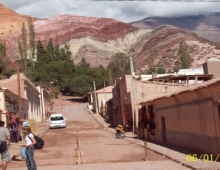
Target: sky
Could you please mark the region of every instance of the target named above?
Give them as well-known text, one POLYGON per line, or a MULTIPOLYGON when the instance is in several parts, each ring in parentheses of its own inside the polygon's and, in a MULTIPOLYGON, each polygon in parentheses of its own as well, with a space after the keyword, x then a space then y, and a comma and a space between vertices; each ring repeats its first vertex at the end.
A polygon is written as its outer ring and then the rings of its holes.
POLYGON ((30 0, 0 0, 0 3, 9 8, 15 11, 20 14, 23 14, 38 18, 47 18, 52 17, 63 14, 71 14, 81 16, 95 17, 104 18, 110 18, 127 23, 140 20, 147 17, 154 16, 163 16, 165 17, 197 15, 202 14, 214 12, 220 12, 220 0, 160 0, 142 0, 136 1, 132 0, 128 1, 124 0, 118 1, 111 0, 107 1, 103 0, 96 1, 92 0, 36 0, 38 1, 30 0))

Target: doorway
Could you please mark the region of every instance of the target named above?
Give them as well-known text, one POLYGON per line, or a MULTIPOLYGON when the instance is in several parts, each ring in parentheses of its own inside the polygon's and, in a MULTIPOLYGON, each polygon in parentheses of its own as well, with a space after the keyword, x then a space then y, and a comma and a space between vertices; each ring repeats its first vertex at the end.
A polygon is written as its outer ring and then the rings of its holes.
POLYGON ((133 119, 131 107, 131 104, 127 105, 124 105, 125 120, 126 129, 129 133, 130 132, 133 130, 133 119))
POLYGON ((218 109, 219 119, 219 123, 220 121, 220 105, 218 105, 218 109))
POLYGON ((162 142, 165 143, 166 143, 166 130, 165 117, 161 117, 161 121, 162 133, 162 142))

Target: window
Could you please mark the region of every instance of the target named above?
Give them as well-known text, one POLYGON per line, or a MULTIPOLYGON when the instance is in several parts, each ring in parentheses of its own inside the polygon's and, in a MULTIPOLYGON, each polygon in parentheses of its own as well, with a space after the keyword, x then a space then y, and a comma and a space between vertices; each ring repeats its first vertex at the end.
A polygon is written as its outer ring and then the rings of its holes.
POLYGON ((64 117, 62 116, 58 116, 56 117, 51 117, 50 121, 57 121, 64 120, 64 117))

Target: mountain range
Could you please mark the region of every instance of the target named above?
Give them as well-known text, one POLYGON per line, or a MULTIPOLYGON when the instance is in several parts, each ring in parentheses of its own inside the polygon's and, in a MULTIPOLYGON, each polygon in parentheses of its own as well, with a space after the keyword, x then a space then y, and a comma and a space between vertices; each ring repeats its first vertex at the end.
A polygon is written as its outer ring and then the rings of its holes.
POLYGON ((162 25, 172 25, 184 30, 188 32, 191 32, 196 34, 199 36, 211 41, 215 42, 220 43, 220 12, 215 12, 217 13, 212 13, 201 15, 193 16, 173 17, 148 17, 143 19, 139 21, 133 22, 131 24, 136 27, 139 28, 154 29, 162 25))
MULTIPOLYGON (((145 28, 139 28, 146 20, 139 21, 132 23, 124 23, 112 19, 88 17, 69 15, 60 15, 55 17, 44 19, 33 18, 35 31, 35 43, 39 40, 46 46, 46 45, 50 38, 53 40, 53 44, 58 44, 62 46, 69 43, 73 61, 77 64, 80 62, 83 56, 91 67, 102 65, 106 67, 110 61, 112 56, 119 52, 123 52, 133 56, 135 68, 137 73, 145 73, 148 68, 149 57, 153 55, 153 59, 154 65, 162 63, 165 68, 173 69, 177 60, 179 59, 178 51, 179 43, 185 41, 188 47, 188 51, 193 60, 191 68, 200 67, 209 57, 218 57, 220 54, 220 48, 218 44, 204 38, 198 36, 194 33, 189 32, 179 28, 177 24, 167 25, 163 23, 159 25, 159 21, 155 25, 147 23, 146 21, 145 28)), ((0 5, 0 42, 5 43, 7 51, 7 57, 14 61, 19 58, 18 41, 21 37, 21 28, 22 22, 27 23, 28 16, 18 14, 12 10, 0 5)))

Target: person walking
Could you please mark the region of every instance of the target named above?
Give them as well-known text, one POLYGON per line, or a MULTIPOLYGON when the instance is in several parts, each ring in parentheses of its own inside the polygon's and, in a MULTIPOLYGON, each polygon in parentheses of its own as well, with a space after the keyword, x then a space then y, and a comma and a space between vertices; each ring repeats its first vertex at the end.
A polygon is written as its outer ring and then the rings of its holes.
POLYGON ((7 166, 7 164, 10 160, 9 147, 11 138, 10 135, 9 129, 4 127, 5 123, 5 122, 0 120, 0 147, 1 145, 0 150, 2 162, 2 170, 6 170, 7 166))
POLYGON ((25 136, 24 135, 25 142, 26 140, 26 145, 22 146, 26 148, 26 157, 27 155, 26 163, 28 170, 37 170, 37 169, 34 157, 34 144, 36 144, 36 139, 35 141, 34 135, 33 135, 29 126, 25 126, 21 129, 23 129, 23 132, 25 136))

